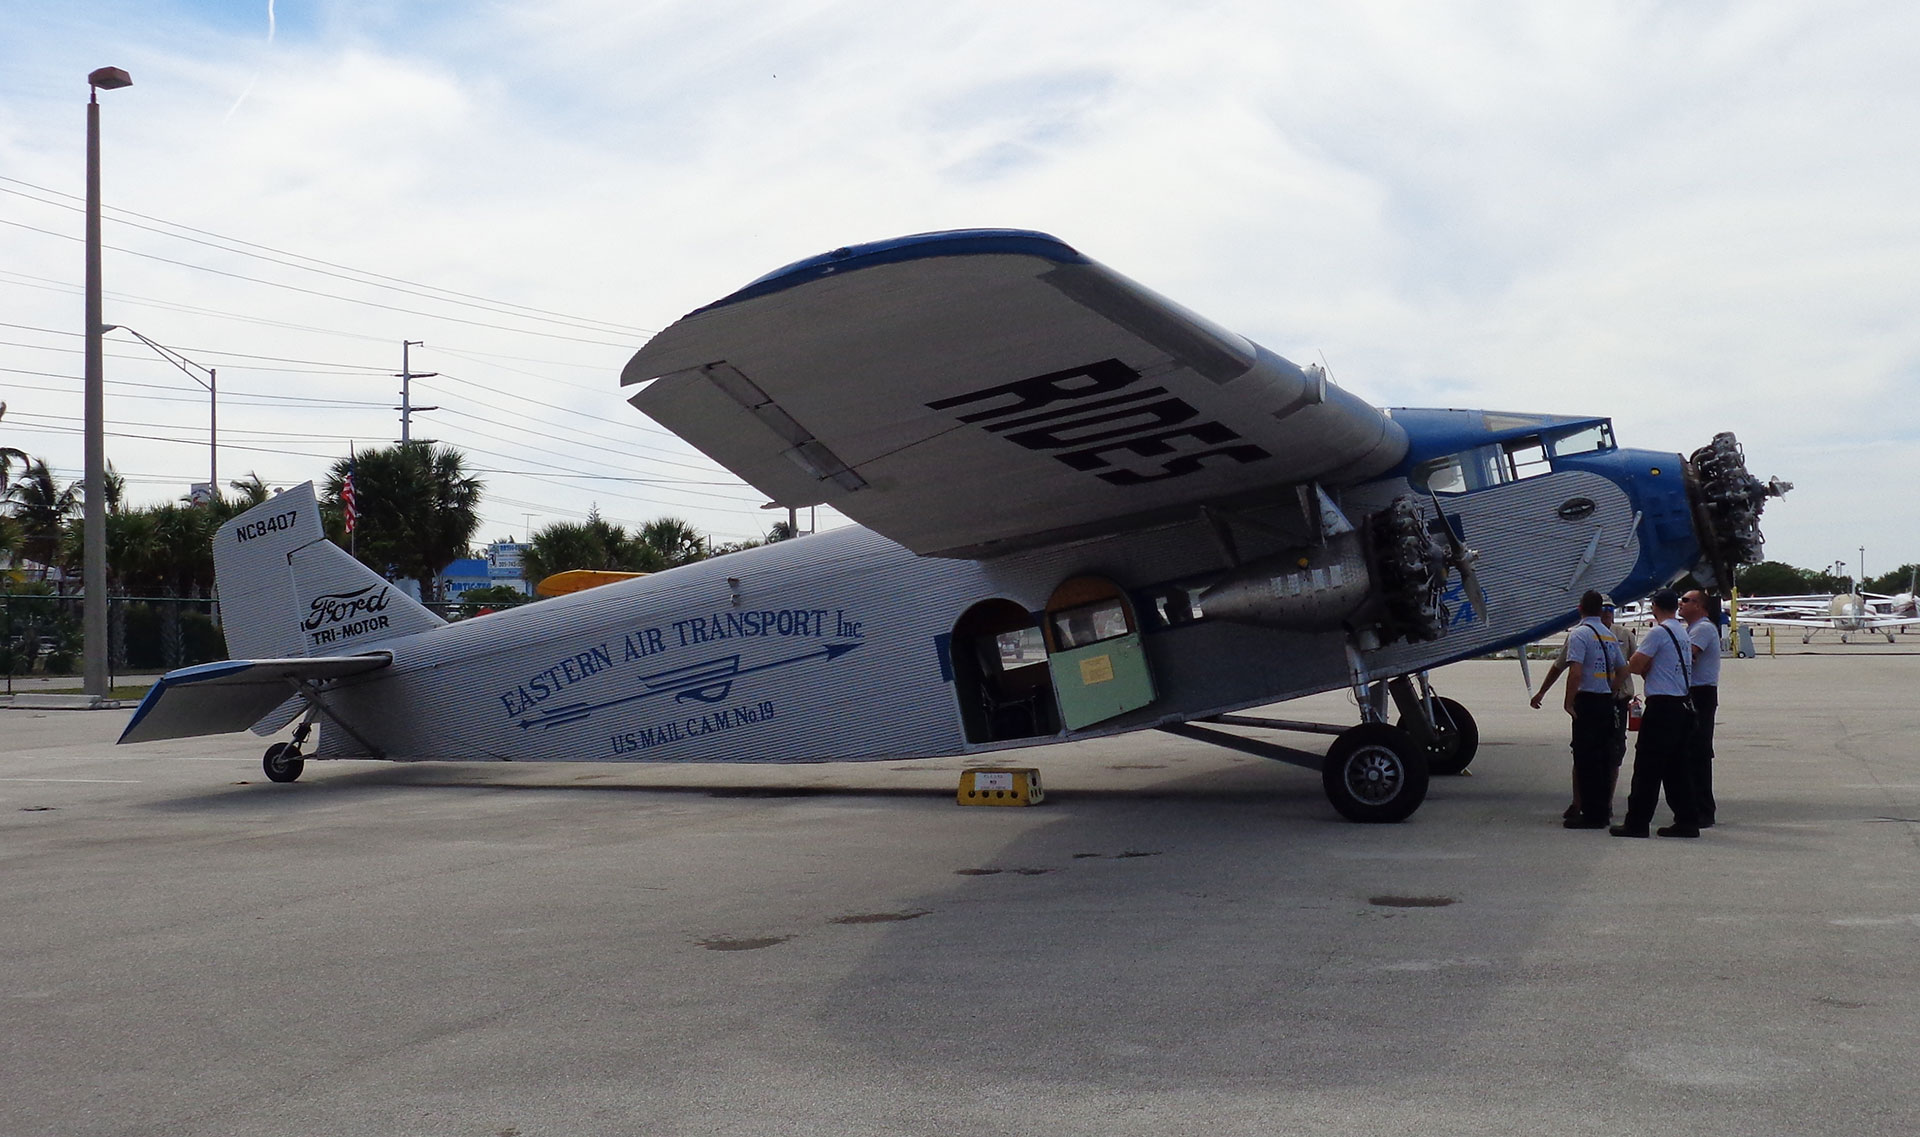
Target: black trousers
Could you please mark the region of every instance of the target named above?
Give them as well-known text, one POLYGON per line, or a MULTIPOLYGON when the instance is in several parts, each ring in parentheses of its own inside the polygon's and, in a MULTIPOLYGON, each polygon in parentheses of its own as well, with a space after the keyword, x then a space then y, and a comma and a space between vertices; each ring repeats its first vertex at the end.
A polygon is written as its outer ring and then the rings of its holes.
POLYGON ((1615 765, 1612 752, 1616 714, 1615 702, 1610 693, 1578 692, 1575 696, 1575 710, 1571 731, 1575 781, 1579 788, 1582 819, 1588 822, 1607 822, 1611 816, 1612 773, 1615 765))
POLYGON ((1628 829, 1648 829, 1663 787, 1677 827, 1692 827, 1698 824, 1691 779, 1685 755, 1694 719, 1683 696, 1648 696, 1636 749, 1625 823, 1628 829))
POLYGON ((1687 747, 1687 762, 1697 815, 1702 823, 1711 823, 1715 820, 1716 806, 1713 790, 1714 735, 1718 693, 1716 685, 1690 687, 1690 693, 1696 712, 1687 747))
POLYGON ((1616 699, 1614 706, 1615 716, 1613 734, 1610 744, 1609 757, 1611 765, 1616 770, 1622 765, 1627 751, 1627 740, 1630 711, 1627 700, 1616 699))

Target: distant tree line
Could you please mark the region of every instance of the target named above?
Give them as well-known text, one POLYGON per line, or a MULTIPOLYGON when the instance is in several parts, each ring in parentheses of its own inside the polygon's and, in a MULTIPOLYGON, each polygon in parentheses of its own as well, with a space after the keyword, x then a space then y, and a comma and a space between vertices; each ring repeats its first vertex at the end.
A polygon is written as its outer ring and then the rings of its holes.
MULTIPOLYGON (((1803 569, 1776 561, 1765 561, 1740 569, 1736 575, 1741 596, 1760 596, 1814 594, 1839 594, 1851 591, 1857 584, 1851 576, 1833 574, 1823 570, 1803 569)), ((1868 579, 1861 587, 1863 591, 1887 594, 1903 592, 1911 588, 1917 568, 1916 564, 1905 564, 1885 574, 1868 579)))

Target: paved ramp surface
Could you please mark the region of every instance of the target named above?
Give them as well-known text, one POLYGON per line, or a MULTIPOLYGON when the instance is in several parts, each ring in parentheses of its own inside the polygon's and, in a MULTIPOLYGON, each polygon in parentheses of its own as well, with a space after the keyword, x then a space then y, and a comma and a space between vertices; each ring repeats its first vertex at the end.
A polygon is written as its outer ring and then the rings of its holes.
MULTIPOLYGON (((1849 654, 1727 662, 1720 734, 1720 826, 1699 841, 1618 839, 1558 827, 1569 779, 1563 715, 1529 709, 1514 664, 1460 664, 1435 679, 1477 715, 1485 741, 1472 777, 1436 780, 1428 803, 1403 826, 1359 826, 1337 820, 1311 774, 1157 734, 1024 753, 1044 771, 1049 801, 1036 809, 965 809, 952 804, 960 762, 757 768, 312 763, 293 786, 265 782, 251 736, 113 748, 126 713, 0 711, 0 1133, 81 1135, 1090 1134, 1911 1134, 1920 1120, 1920 699, 1920 656, 1849 654)), ((1325 695, 1276 713, 1349 721, 1344 699, 1325 695)))

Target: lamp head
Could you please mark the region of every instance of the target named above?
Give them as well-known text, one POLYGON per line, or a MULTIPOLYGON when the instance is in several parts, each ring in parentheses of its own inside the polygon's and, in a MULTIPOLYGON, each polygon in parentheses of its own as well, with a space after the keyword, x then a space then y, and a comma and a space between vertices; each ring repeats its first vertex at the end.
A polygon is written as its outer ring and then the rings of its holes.
POLYGON ((98 89, 117 89, 130 86, 132 81, 127 71, 116 67, 104 67, 95 70, 88 75, 89 86, 98 89))

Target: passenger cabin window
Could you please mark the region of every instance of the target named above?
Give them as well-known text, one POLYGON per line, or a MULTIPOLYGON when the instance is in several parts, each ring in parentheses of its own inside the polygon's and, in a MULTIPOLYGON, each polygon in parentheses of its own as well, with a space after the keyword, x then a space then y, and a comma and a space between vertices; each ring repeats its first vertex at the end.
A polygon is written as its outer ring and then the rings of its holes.
POLYGON ((1129 629, 1125 608, 1117 597, 1050 613, 1056 646, 1061 650, 1081 647, 1126 634, 1129 629))
POLYGON ((1531 436, 1527 438, 1512 440, 1502 444, 1502 481, 1517 481, 1550 473, 1551 465, 1544 446, 1538 436, 1531 436))

